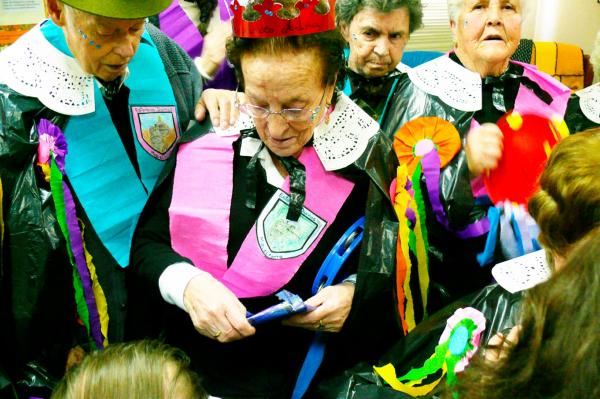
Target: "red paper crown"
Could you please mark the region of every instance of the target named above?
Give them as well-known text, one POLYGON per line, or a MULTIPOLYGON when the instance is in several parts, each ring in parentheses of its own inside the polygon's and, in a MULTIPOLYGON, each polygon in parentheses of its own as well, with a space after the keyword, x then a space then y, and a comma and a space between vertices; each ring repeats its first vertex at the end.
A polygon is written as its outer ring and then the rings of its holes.
POLYGON ((250 0, 245 8, 237 0, 233 0, 230 6, 233 13, 233 28, 235 36, 246 38, 261 38, 295 36, 311 34, 335 29, 335 0, 250 0))

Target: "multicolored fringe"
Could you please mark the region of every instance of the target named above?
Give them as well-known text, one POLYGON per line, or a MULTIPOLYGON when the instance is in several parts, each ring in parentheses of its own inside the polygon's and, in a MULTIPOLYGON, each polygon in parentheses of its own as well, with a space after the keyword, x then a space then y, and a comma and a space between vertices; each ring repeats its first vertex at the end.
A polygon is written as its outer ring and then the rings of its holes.
MULTIPOLYGON (((400 317, 404 333, 406 334, 415 328, 416 324, 413 294, 410 287, 412 271, 411 253, 416 257, 419 283, 422 301, 423 315, 426 315, 427 301, 429 286, 428 257, 428 247, 427 232, 425 222, 426 218, 422 193, 418 184, 413 185, 408 177, 408 170, 406 165, 400 165, 397 170, 396 187, 394 206, 399 222, 399 230, 397 242, 396 286, 398 313, 400 317)), ((413 175, 412 181, 420 181, 421 170, 419 166, 413 175)))
POLYGON ((70 187, 63 181, 64 169, 64 158, 67 152, 66 143, 62 132, 57 126, 46 120, 41 120, 38 125, 41 153, 37 156, 41 164, 50 164, 50 174, 49 179, 58 222, 67 244, 67 248, 73 269, 73 281, 78 315, 84 324, 89 335, 97 348, 102 349, 108 344, 107 337, 109 316, 108 318, 106 298, 98 280, 95 267, 91 256, 85 247, 82 230, 76 214, 76 207, 70 187))
POLYGON ((428 395, 439 383, 446 376, 447 385, 453 386, 457 379, 456 374, 464 370, 479 347, 481 335, 485 329, 486 321, 484 316, 478 310, 471 308, 465 308, 456 310, 453 316, 448 319, 446 327, 432 356, 426 360, 422 367, 413 369, 401 377, 397 377, 395 367, 390 363, 381 367, 374 367, 374 371, 387 383, 394 389, 412 396, 417 397, 428 395))

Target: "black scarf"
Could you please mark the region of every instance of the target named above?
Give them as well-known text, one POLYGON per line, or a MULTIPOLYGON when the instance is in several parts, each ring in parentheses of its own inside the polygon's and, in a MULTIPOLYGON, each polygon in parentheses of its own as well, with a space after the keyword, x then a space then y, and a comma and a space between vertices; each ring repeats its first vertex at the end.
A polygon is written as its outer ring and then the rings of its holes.
MULTIPOLYGON (((292 156, 285 157, 281 157, 270 152, 271 156, 275 159, 279 160, 289 175, 290 185, 290 201, 287 215, 287 219, 293 221, 297 221, 301 214, 306 194, 306 170, 304 165, 296 158, 292 156)), ((250 209, 256 209, 257 185, 257 181, 259 169, 259 154, 265 146, 262 140, 259 148, 248 164, 246 170, 246 181, 247 195, 245 205, 250 209)), ((260 139, 255 129, 242 131, 242 138, 250 137, 260 139)), ((311 139, 307 145, 313 144, 311 139)))

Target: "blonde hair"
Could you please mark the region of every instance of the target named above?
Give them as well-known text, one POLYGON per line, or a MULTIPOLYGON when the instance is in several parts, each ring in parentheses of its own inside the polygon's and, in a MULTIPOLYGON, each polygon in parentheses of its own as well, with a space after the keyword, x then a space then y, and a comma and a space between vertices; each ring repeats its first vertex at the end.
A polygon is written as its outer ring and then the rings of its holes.
POLYGON ((177 398, 196 399, 204 399, 208 396, 200 386, 197 375, 189 369, 189 358, 180 350, 157 341, 145 341, 109 345, 105 350, 92 353, 86 356, 81 363, 69 370, 52 394, 51 399, 95 399, 99 398, 122 399, 173 399, 177 398))
POLYGON ((547 250, 564 258, 571 246, 591 230, 600 225, 600 155, 600 130, 596 129, 572 135, 559 143, 552 152, 545 169, 540 178, 540 189, 529 202, 529 211, 540 227, 539 241, 547 250))

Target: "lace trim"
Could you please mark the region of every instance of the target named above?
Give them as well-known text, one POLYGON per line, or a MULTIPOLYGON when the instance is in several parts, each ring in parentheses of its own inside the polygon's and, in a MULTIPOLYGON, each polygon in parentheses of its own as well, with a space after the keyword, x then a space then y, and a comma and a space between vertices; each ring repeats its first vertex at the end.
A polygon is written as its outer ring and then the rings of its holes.
POLYGON ((350 165, 362 155, 366 149, 370 138, 379 132, 380 128, 379 124, 344 94, 340 93, 335 109, 330 116, 328 122, 323 122, 315 128, 313 140, 315 149, 325 169, 329 171, 341 169, 350 165))
POLYGON ((591 121, 596 123, 600 123, 600 83, 598 83, 581 90, 575 93, 580 97, 580 107, 584 115, 591 121))
MULTIPOLYGON (((329 122, 324 121, 315 128, 313 139, 314 147, 325 169, 329 171, 341 169, 350 165, 362 155, 366 149, 370 138, 379 132, 380 128, 378 123, 345 95, 341 93, 335 109, 329 117, 329 122)), ((238 134, 243 130, 255 127, 252 119, 241 113, 237 125, 226 130, 217 130, 217 134, 223 136, 238 134)))
POLYGON ((429 94, 439 97, 443 102, 452 107, 463 111, 470 112, 479 111, 482 107, 482 88, 480 76, 476 73, 472 72, 456 63, 446 56, 442 56, 414 68, 410 69, 407 73, 412 82, 420 89, 429 94))
POLYGON ((551 274, 551 270, 547 264, 545 251, 541 250, 497 264, 492 270, 492 275, 501 287, 512 293, 514 293, 529 289, 549 279, 551 274))
POLYGON ((27 33, 15 43, 0 54, 0 76, 3 76, 3 82, 13 90, 25 96, 38 98, 41 103, 52 110, 65 115, 83 115, 95 112, 93 76, 85 73, 74 59, 65 55, 46 40, 41 31, 39 25, 27 33))

